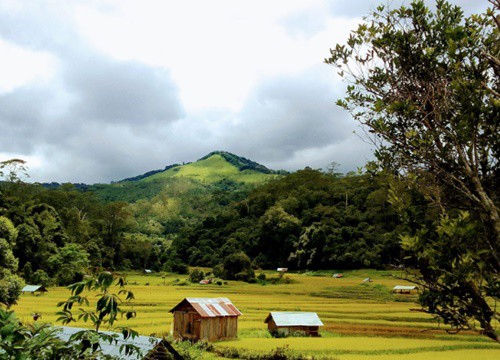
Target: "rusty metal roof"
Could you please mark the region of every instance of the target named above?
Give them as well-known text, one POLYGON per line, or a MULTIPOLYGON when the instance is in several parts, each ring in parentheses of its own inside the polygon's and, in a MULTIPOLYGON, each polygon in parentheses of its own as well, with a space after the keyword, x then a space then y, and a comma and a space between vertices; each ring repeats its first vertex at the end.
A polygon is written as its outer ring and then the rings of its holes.
POLYGON ((189 303, 202 317, 219 317, 238 316, 243 315, 231 302, 228 298, 186 298, 173 308, 170 312, 174 312, 179 306, 185 302, 189 303))
POLYGON ((272 318, 277 326, 323 326, 322 322, 316 313, 312 312, 271 312, 266 319, 264 323, 268 323, 272 318))

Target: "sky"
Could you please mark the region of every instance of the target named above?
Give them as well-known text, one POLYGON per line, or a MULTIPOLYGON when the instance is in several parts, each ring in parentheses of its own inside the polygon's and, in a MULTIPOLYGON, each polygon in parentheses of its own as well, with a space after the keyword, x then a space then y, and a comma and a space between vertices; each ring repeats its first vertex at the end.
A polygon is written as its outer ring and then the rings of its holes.
MULTIPOLYGON (((345 43, 349 34, 375 6, 388 1, 350 0, 96 0, 81 1, 60 0, 0 0, 0 161, 17 158, 27 161, 29 181, 107 183, 177 163, 194 161, 215 150, 228 151, 261 163, 269 168, 293 171, 306 167, 325 168, 332 162, 340 164, 339 171, 354 171, 373 158, 373 150, 363 137, 363 132, 349 114, 336 106, 335 101, 343 96, 345 87, 334 68, 323 63, 336 43, 345 43)), ((450 0, 468 13, 481 12, 488 6, 487 0, 450 0)), ((392 7, 401 4, 405 0, 392 0, 392 7)))

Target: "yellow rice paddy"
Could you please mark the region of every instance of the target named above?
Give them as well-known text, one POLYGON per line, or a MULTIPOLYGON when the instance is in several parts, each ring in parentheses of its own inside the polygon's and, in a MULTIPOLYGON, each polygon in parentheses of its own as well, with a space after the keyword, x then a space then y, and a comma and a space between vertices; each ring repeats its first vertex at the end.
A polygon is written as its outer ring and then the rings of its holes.
MULTIPOLYGON (((228 297, 243 314, 239 319, 239 339, 214 343, 214 347, 221 349, 230 347, 245 351, 269 351, 286 345, 293 352, 325 359, 353 360, 358 359, 374 360, 391 359, 419 360, 424 359, 500 359, 500 346, 485 338, 471 332, 450 335, 445 332, 446 327, 435 320, 429 315, 415 310, 419 307, 415 302, 416 296, 391 295, 389 290, 395 285, 406 284, 382 272, 368 271, 351 271, 344 278, 338 279, 326 276, 313 276, 302 274, 292 274, 288 275, 295 283, 278 285, 266 285, 231 282, 222 286, 193 284, 185 286, 172 285, 175 279, 183 280, 187 277, 171 274, 163 277, 158 275, 127 274, 128 287, 135 295, 132 308, 137 311, 137 317, 128 321, 120 320, 115 325, 130 326, 145 335, 154 334, 158 336, 170 333, 172 316, 168 311, 185 297, 228 297), (325 325, 321 330, 322 337, 308 338, 303 337, 274 339, 269 337, 264 320, 270 311, 316 311, 325 325), (372 277, 373 283, 362 284, 362 280, 368 276, 372 277)), ((39 321, 56 324, 57 302, 67 299, 69 292, 65 287, 50 288, 48 293, 39 296, 23 295, 14 309, 22 322, 32 322, 32 314, 36 312, 43 316, 39 321)), ((80 322, 71 325, 85 328, 91 325, 80 322)), ((265 272, 269 276, 277 276, 272 272, 265 272)), ((207 353, 207 359, 216 357, 207 353)), ((95 299, 91 294, 89 301, 95 299)))

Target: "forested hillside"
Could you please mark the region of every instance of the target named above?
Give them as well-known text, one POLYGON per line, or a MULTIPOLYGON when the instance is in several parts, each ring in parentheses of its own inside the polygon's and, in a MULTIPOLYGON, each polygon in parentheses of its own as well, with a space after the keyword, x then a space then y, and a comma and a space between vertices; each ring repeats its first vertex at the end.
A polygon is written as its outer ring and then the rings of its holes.
POLYGON ((345 176, 308 169, 287 175, 265 170, 261 172, 247 167, 260 168, 251 161, 227 154, 213 153, 196 162, 183 166, 172 176, 166 174, 174 168, 137 181, 126 181, 108 185, 96 185, 82 189, 69 184, 48 188, 16 181, 4 182, 1 188, 0 215, 10 220, 17 233, 12 250, 19 263, 19 270, 27 281, 66 284, 81 277, 89 265, 113 269, 144 268, 172 271, 186 271, 186 265, 211 266, 221 264, 232 254, 243 254, 249 257, 253 267, 270 268, 285 266, 298 269, 384 267, 400 260, 401 252, 399 244, 400 224, 397 216, 387 200, 387 185, 378 176, 367 174, 345 176), (239 174, 243 179, 262 177, 259 182, 234 181, 239 174), (151 179, 159 174, 165 178, 151 179), (129 201, 111 201, 116 198, 129 201))
POLYGON ((245 200, 227 206, 217 214, 210 216, 196 226, 185 228, 173 242, 172 249, 180 259, 192 265, 215 266, 231 254, 242 251, 250 257, 255 267, 272 268, 283 266, 301 269, 383 267, 398 262, 400 258, 399 235, 402 229, 397 215, 387 201, 388 189, 378 177, 367 174, 339 177, 308 168, 254 189, 245 200))

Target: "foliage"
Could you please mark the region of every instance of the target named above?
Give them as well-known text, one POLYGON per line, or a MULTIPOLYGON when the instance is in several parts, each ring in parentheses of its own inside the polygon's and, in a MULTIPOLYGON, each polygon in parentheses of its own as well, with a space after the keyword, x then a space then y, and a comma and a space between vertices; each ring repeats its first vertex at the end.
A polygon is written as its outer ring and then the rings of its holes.
POLYGON ((134 294, 130 291, 124 289, 126 281, 122 278, 118 278, 109 272, 105 271, 93 276, 87 276, 81 281, 68 286, 72 296, 65 301, 59 303, 58 306, 64 308, 58 314, 59 316, 58 321, 62 321, 63 325, 76 321, 72 312, 73 305, 85 305, 89 306, 88 296, 82 296, 84 291, 92 292, 96 292, 99 299, 95 305, 95 310, 88 311, 80 308, 80 314, 77 319, 86 322, 90 320, 97 333, 101 326, 105 324, 112 326, 119 316, 125 316, 127 320, 136 316, 134 311, 123 310, 120 306, 122 302, 120 295, 124 295, 127 301, 134 299, 134 294), (119 289, 118 293, 111 293, 113 283, 119 289))
POLYGON ((282 266, 299 269, 381 267, 399 260, 400 256, 399 234, 401 230, 401 223, 394 208, 388 202, 388 188, 381 176, 369 174, 339 177, 308 168, 288 175, 256 188, 242 201, 232 204, 205 219, 199 224, 182 230, 172 244, 172 254, 192 265, 213 267, 223 262, 227 256, 243 251, 250 257, 253 267, 274 268, 282 266))
POLYGON ((0 308, 0 357, 3 359, 38 359, 42 360, 57 359, 65 360, 76 359, 87 359, 88 357, 81 355, 79 349, 74 344, 61 340, 57 336, 57 330, 47 325, 39 325, 39 324, 24 326, 18 319, 13 311, 8 311, 0 308))
POLYGON ((219 355, 224 357, 241 359, 250 360, 303 360, 309 358, 304 356, 295 354, 289 350, 288 344, 283 346, 284 347, 279 347, 266 353, 257 353, 248 351, 238 350, 231 348, 224 348, 216 349, 215 352, 219 355))
POLYGON ((189 276, 189 280, 193 283, 198 283, 202 280, 204 279, 205 275, 203 271, 199 269, 194 269, 190 272, 189 276))
POLYGON ((21 293, 24 283, 23 279, 16 275, 18 268, 18 260, 14 257, 13 250, 13 246, 17 237, 17 233, 11 221, 5 217, 0 216, 0 262, 1 266, 0 271, 0 304, 5 304, 8 308, 13 304, 15 304, 21 293))
POLYGON ((260 164, 246 158, 238 156, 234 154, 224 151, 214 151, 199 159, 198 161, 204 160, 209 158, 215 155, 219 155, 225 160, 236 167, 241 171, 250 169, 259 172, 266 174, 284 174, 287 172, 281 171, 277 171, 271 170, 260 164))
POLYGON ((251 263, 250 259, 244 252, 239 252, 228 255, 223 262, 223 279, 249 281, 255 278, 255 273, 251 267, 251 263))
POLYGON ((50 269, 57 278, 60 285, 68 285, 76 282, 82 280, 90 263, 88 258, 89 254, 78 244, 68 244, 59 249, 58 253, 51 256, 48 260, 50 269))
MULTIPOLYGON (((104 271, 94 277, 89 276, 81 282, 73 284, 68 287, 73 295, 68 299, 58 304, 58 306, 63 306, 63 310, 57 313, 62 324, 67 324, 75 320, 71 311, 74 304, 83 305, 90 305, 86 296, 81 296, 84 290, 98 292, 98 298, 95 311, 88 311, 80 308, 81 313, 77 318, 86 322, 90 320, 96 330, 83 330, 71 335, 68 341, 62 341, 58 335, 59 329, 50 327, 48 324, 22 325, 13 312, 0 309, 0 357, 10 359, 97 359, 114 359, 115 357, 101 353, 101 344, 106 343, 117 343, 120 335, 116 333, 105 333, 99 332, 101 325, 106 324, 113 325, 119 315, 124 315, 128 319, 135 316, 135 312, 122 310, 119 306, 121 300, 119 296, 109 291, 115 279, 115 275, 104 271)), ((120 346, 120 351, 122 355, 140 354, 140 348, 132 344, 125 344, 120 346)), ((117 279, 116 284, 120 289, 119 294, 125 294, 127 301, 133 299, 133 293, 124 289, 124 279, 117 279)), ((121 327, 120 331, 123 339, 134 338, 139 333, 126 327, 121 327)))
POLYGON ((26 161, 19 159, 10 159, 5 161, 0 162, 0 178, 5 178, 5 180, 11 183, 21 181, 21 177, 28 177, 26 161))
POLYGON ((393 192, 394 204, 404 204, 406 199, 414 200, 419 196, 425 200, 416 202, 422 206, 419 210, 414 203, 399 207, 410 228, 403 242, 412 262, 418 264, 423 276, 415 280, 426 288, 421 300, 428 310, 459 328, 472 328, 477 320, 485 334, 496 341, 500 340, 491 324, 499 316, 489 303, 489 295, 498 301, 498 284, 500 233, 500 220, 498 204, 498 186, 500 144, 498 135, 499 117, 500 36, 499 0, 491 0, 493 7, 484 14, 465 18, 461 9, 443 0, 436 1, 436 12, 431 11, 422 0, 415 0, 407 7, 392 9, 380 6, 353 32, 345 45, 336 45, 326 62, 337 67, 340 75, 349 82, 346 98, 337 102, 365 126, 378 148, 376 155, 383 168, 394 174, 405 175, 399 190, 393 192))

